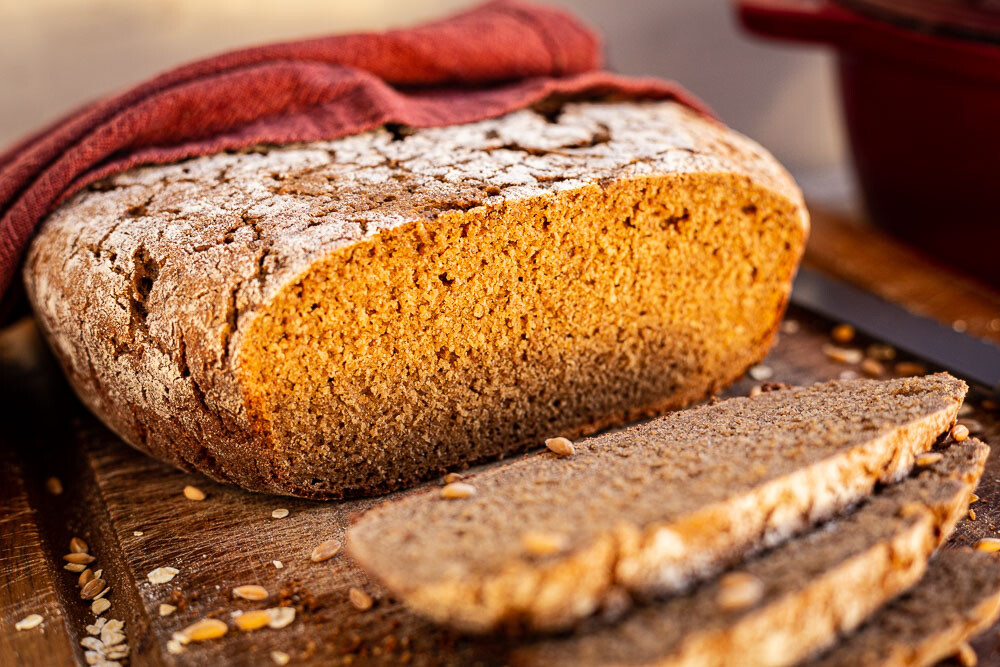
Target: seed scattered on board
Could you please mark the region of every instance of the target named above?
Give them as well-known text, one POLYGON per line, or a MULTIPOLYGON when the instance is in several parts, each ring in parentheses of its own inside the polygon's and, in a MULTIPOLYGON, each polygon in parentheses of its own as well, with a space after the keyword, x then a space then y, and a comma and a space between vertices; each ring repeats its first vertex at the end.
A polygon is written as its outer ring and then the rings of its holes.
POLYGON ((174 634, 173 638, 182 644, 186 644, 190 642, 197 642, 206 641, 219 638, 225 635, 228 631, 228 627, 225 622, 217 619, 207 618, 196 622, 188 626, 179 632, 174 634))
POLYGON ((273 560, 272 562, 275 568, 277 569, 281 569, 284 567, 282 561, 278 560, 273 560))
POLYGON ((839 363, 848 364, 858 364, 864 359, 863 354, 859 349, 839 347, 834 345, 826 344, 822 348, 823 353, 831 360, 839 363))
POLYGON ((275 664, 280 666, 287 665, 291 659, 289 654, 285 652, 276 650, 271 652, 270 656, 272 660, 275 664))
POLYGON ((969 428, 963 424, 958 424, 951 429, 951 437, 957 442, 961 442, 967 439, 970 433, 969 428))
POLYGON ((834 327, 831 332, 831 338, 838 343, 845 344, 852 342, 854 340, 856 333, 854 328, 851 324, 843 323, 834 327))
POLYGON ((267 590, 263 587, 258 585, 242 585, 234 588, 232 591, 234 597, 240 598, 252 601, 260 601, 266 599, 269 595, 267 590))
POLYGON ((982 538, 976 543, 975 548, 978 550, 988 552, 996 552, 1000 551, 1000 539, 996 538, 982 538))
POLYGON ((342 546, 340 542, 334 539, 331 539, 317 545, 311 554, 310 560, 314 562, 323 562, 337 555, 340 551, 342 546))
POLYGON ((574 444, 568 439, 564 437, 558 437, 545 440, 545 444, 548 449, 557 455, 563 457, 572 456, 575 452, 574 444))
POLYGON ((158 608, 158 612, 161 617, 168 616, 177 610, 177 606, 166 603, 161 603, 158 608))
POLYGON ((750 368, 748 372, 751 377, 752 378, 757 381, 765 381, 769 379, 773 376, 774 372, 771 367, 764 365, 755 365, 750 368))
POLYGON ((72 537, 69 544, 69 549, 71 553, 88 553, 89 549, 87 543, 79 537, 72 537))
POLYGON ((927 370, 925 366, 919 363, 910 361, 904 361, 896 363, 895 367, 895 372, 901 376, 918 376, 926 374, 927 370))
POLYGON ((99 615, 103 613, 109 609, 111 605, 110 601, 106 598, 101 598, 94 601, 91 606, 91 610, 94 615, 99 615))
POLYGON ((352 605, 360 611, 366 611, 372 608, 374 601, 372 597, 363 590, 353 587, 349 591, 349 598, 352 605))
POLYGON ((143 531, 137 530, 135 531, 133 531, 133 536, 138 537, 140 537, 144 535, 143 531))
POLYGON ((882 377, 886 371, 885 366, 880 362, 874 359, 869 358, 865 358, 861 363, 859 367, 862 373, 869 377, 876 378, 882 377))
POLYGON ((459 480, 463 478, 463 474, 452 472, 444 475, 443 482, 446 484, 450 484, 459 480))
POLYGON ((281 629, 291 624, 295 620, 296 613, 294 607, 276 607, 264 610, 270 616, 270 620, 267 626, 273 629, 281 629))
POLYGON ((46 488, 49 493, 53 495, 61 495, 64 489, 60 479, 54 476, 50 477, 46 480, 46 488))
POLYGON ((40 625, 44 620, 42 616, 38 614, 30 614, 16 623, 14 628, 18 631, 20 631, 32 629, 40 625))
POLYGON ((204 501, 207 495, 200 489, 194 486, 189 485, 184 487, 183 494, 188 500, 197 501, 204 501))
POLYGON ((475 487, 470 484, 461 482, 453 482, 442 487, 440 494, 443 499, 462 499, 471 497, 475 495, 476 491, 475 487))
POLYGON ((271 620, 271 615, 265 610, 252 610, 243 613, 235 617, 235 623, 242 631, 253 631, 267 626, 271 620))
POLYGON ((271 514, 272 518, 277 519, 281 519, 286 518, 289 514, 289 510, 284 508, 278 508, 273 510, 271 514))
POLYGON ((170 581, 179 573, 178 569, 171 567, 160 567, 153 570, 147 574, 147 578, 151 584, 162 584, 170 581))

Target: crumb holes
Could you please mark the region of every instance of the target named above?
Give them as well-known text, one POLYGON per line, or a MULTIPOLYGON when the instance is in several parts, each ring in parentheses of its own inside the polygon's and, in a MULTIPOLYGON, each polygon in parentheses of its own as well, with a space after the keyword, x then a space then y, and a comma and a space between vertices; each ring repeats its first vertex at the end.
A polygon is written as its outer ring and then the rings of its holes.
POLYGON ((450 286, 454 283, 454 279, 449 279, 446 273, 441 273, 438 277, 441 282, 446 286, 450 286))
POLYGON ((758 209, 757 209, 756 205, 750 204, 742 207, 742 211, 744 214, 752 216, 757 214, 758 209))
POLYGON ((484 190, 485 194, 489 196, 493 196, 500 195, 501 191, 499 187, 495 186, 487 186, 484 190))

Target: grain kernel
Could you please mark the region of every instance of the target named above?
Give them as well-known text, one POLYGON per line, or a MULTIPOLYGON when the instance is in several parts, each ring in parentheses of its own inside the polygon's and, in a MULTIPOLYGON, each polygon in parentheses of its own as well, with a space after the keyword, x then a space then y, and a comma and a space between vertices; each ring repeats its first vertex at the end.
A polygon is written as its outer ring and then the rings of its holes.
POLYGON ((446 484, 450 484, 458 481, 464 477, 461 474, 452 472, 444 476, 443 481, 446 484))
POLYGON ((529 531, 522 534, 521 538, 522 544, 527 552, 534 556, 547 556, 556 554, 562 551, 567 547, 568 541, 565 535, 555 533, 536 531, 529 531))
POLYGON ((374 602, 371 596, 357 588, 351 588, 349 591, 349 598, 352 605, 360 611, 367 611, 373 606, 374 602))
POLYGON ((860 350, 851 348, 843 348, 827 344, 822 347, 823 353, 830 359, 839 363, 850 364, 859 364, 863 359, 863 355, 860 350))
POLYGON ((939 452, 926 452, 916 456, 915 464, 920 467, 927 467, 935 464, 943 459, 943 455, 939 452))
POLYGON ((296 613, 294 607, 277 607, 265 610, 271 618, 267 626, 273 629, 278 629, 286 627, 294 621, 296 613))
POLYGON ((271 616, 266 610, 251 610, 243 613, 235 618, 236 625, 243 631, 251 631, 266 627, 270 622, 271 616))
POLYGON ((977 550, 988 552, 996 552, 1000 551, 1000 539, 996 538, 982 538, 974 545, 977 550))
POLYGON ((330 559, 338 554, 342 547, 341 543, 335 539, 331 539, 320 544, 315 547, 310 557, 313 562, 322 562, 330 559))
POLYGON ((572 455, 576 452, 573 443, 569 439, 562 437, 557 437, 545 440, 545 444, 547 448, 556 454, 563 457, 572 455))
POLYGON ((71 553, 87 553, 89 550, 87 543, 79 537, 73 537, 70 541, 69 545, 69 549, 71 553))
POLYGON ((951 430, 950 436, 957 442, 961 442, 967 439, 970 433, 969 428, 963 424, 956 424, 951 430))
POLYGON ((836 325, 831 332, 831 338, 835 341, 842 344, 847 344, 854 340, 856 332, 852 325, 845 323, 836 325))
POLYGON ((183 492, 184 496, 189 500, 196 501, 200 501, 205 500, 206 494, 198 488, 194 486, 189 485, 184 487, 183 492))
POLYGON ((894 360, 896 356, 896 349, 890 345, 882 343, 874 343, 866 349, 867 356, 878 361, 890 361, 894 360))
POLYGON ((42 623, 44 619, 40 614, 32 614, 15 623, 15 629, 18 631, 33 629, 42 623))
POLYGON ((277 519, 281 519, 286 518, 289 514, 289 510, 284 508, 278 508, 273 510, 271 514, 272 518, 277 519))
POLYGON ((108 610, 111 605, 110 601, 105 598, 101 598, 94 601, 91 606, 91 610, 94 615, 99 615, 108 610))
POLYGON ((719 588, 717 595, 717 603, 723 610, 732 611, 747 608, 754 605, 763 597, 764 591, 763 583, 756 577, 747 573, 736 572, 725 575, 720 581, 719 588))
POLYGON ((261 586, 257 585, 242 585, 234 588, 232 591, 234 597, 240 598, 252 601, 260 601, 266 599, 269 595, 267 590, 261 586))
POLYGON ((46 488, 49 493, 53 495, 61 495, 64 489, 60 479, 54 476, 50 477, 46 480, 46 488))
POLYGON ((882 363, 873 359, 867 358, 861 361, 860 368, 861 372, 870 377, 875 378, 881 377, 885 374, 886 370, 882 363))
POLYGON ((895 371, 898 375, 905 376, 918 376, 926 374, 927 371, 926 366, 917 362, 907 361, 903 361, 896 364, 895 371))
POLYGON ((88 583, 95 578, 94 572, 91 569, 87 568, 83 570, 78 578, 78 586, 82 587, 88 583))
POLYGON ((969 508, 968 513, 968 519, 974 521, 976 518, 976 514, 974 510, 969 508))
POLYGON ((205 641, 219 638, 225 635, 228 631, 228 627, 223 621, 216 619, 204 619, 185 628, 181 633, 188 641, 205 641))
POLYGON ((97 559, 90 554, 74 552, 64 555, 63 557, 67 562, 77 564, 88 564, 93 562, 97 559))
POLYGON ((160 584, 169 582, 179 573, 178 569, 171 567, 161 567, 153 570, 147 574, 147 579, 154 584, 160 584))
POLYGON ((476 494, 476 488, 470 484, 459 482, 454 482, 442 487, 440 494, 442 498, 449 499, 461 499, 468 498, 476 494))
POLYGON ((78 563, 68 563, 64 565, 64 569, 76 573, 82 573, 86 569, 86 565, 78 563))
POLYGON ((97 598, 100 593, 104 591, 107 586, 105 581, 103 579, 95 578, 82 587, 80 593, 81 599, 90 600, 97 598))

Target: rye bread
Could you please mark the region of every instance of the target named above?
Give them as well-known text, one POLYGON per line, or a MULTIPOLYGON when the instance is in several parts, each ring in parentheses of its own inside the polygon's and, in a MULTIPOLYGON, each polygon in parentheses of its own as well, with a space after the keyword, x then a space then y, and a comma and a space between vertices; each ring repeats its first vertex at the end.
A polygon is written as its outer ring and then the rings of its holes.
POLYGON ((616 102, 568 103, 543 113, 529 109, 467 125, 425 129, 389 128, 332 141, 227 153, 124 172, 73 196, 43 223, 27 254, 23 276, 38 322, 81 400, 128 443, 168 462, 258 491, 330 498, 382 493, 460 466, 529 449, 553 432, 571 436, 689 405, 731 383, 766 354, 782 314, 807 233, 808 217, 796 185, 771 155, 748 139, 675 103, 616 102))
POLYGON ((540 640, 515 649, 510 662, 516 665, 697 665, 702 667, 737 665, 773 666, 793 664, 833 644, 839 636, 854 630, 888 601, 919 582, 933 552, 949 535, 968 507, 969 494, 976 488, 990 448, 976 440, 942 449, 943 460, 870 498, 854 511, 741 565, 738 572, 758 583, 761 596, 740 609, 725 605, 727 581, 734 573, 706 583, 684 595, 638 608, 615 624, 583 629, 573 636, 540 640))
POLYGON ((627 592, 632 597, 680 591, 756 551, 778 543, 869 495, 877 483, 895 482, 907 474, 916 455, 927 450, 953 424, 967 385, 945 373, 920 378, 838 381, 726 400, 576 443, 576 454, 563 459, 550 452, 522 459, 463 480, 475 488, 476 496, 457 500, 443 499, 437 488, 383 504, 363 515, 348 533, 348 549, 360 565, 419 612, 438 622, 468 632, 527 629, 545 631, 565 629, 627 592))
POLYGON ((858 665, 879 665, 883 667, 908 667, 934 664, 956 653, 964 642, 992 625, 1000 614, 1000 560, 994 555, 966 548, 943 549, 933 558, 921 582, 880 611, 856 632, 845 638, 826 654, 808 663, 809 667, 854 667, 858 665))

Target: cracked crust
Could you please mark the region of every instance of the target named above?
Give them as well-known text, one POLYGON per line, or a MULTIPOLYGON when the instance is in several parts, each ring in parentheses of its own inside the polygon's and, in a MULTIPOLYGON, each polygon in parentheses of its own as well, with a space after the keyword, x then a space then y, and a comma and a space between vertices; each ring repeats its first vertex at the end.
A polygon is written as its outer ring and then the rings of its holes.
MULTIPOLYGON (((555 429, 572 434, 681 406, 726 385, 767 352, 809 225, 799 191, 778 164, 756 144, 673 103, 580 103, 546 114, 528 110, 465 126, 428 129, 389 128, 333 141, 212 156, 125 172, 78 194, 52 214, 35 238, 25 263, 25 284, 42 328, 80 398, 127 442, 173 464, 257 490, 325 498, 376 493, 458 466, 523 449, 555 429), (504 352, 489 329, 501 315, 494 283, 514 278, 487 270, 454 281, 462 262, 429 264, 460 303, 481 288, 493 302, 479 333, 467 329, 478 321, 475 305, 453 316, 454 329, 493 339, 476 351, 450 341, 380 378, 349 366, 350 354, 331 359, 337 349, 374 350, 369 369, 390 369, 395 352, 380 347, 380 337, 359 338, 363 316, 329 324, 352 309, 309 311, 303 295, 314 289, 318 304, 357 299, 415 273, 399 263, 385 281, 375 281, 380 266, 361 254, 419 255, 429 234, 435 262, 452 248, 462 252, 466 229, 481 230, 484 251, 496 256, 501 241, 520 249, 512 255, 521 269, 533 260, 530 244, 548 242, 497 235, 544 228, 539 211, 565 227, 569 246, 553 250, 552 267, 582 248, 601 248, 601 220, 617 220, 626 234, 612 247, 635 290, 648 288, 636 275, 653 275, 659 303, 669 276, 647 268, 685 261, 721 266, 732 309, 680 301, 693 325, 720 320, 710 334, 665 327, 666 316, 652 311, 647 324, 624 308, 644 309, 640 295, 614 306, 616 280, 606 262, 593 294, 605 303, 585 303, 581 287, 561 301, 571 320, 594 322, 593 335, 566 331, 574 346, 561 356, 526 336, 523 356, 546 353, 534 376, 506 380, 475 369, 500 368, 504 352), (420 398, 435 395, 436 380, 424 371, 440 358, 454 385, 473 391, 430 406, 420 398), (708 238, 656 260, 650 249, 701 234, 708 238), (582 395, 585 378, 622 365, 589 397, 582 395), (342 278, 358 286, 353 294, 334 292, 342 278), (412 373, 412 385, 394 397, 398 379, 412 373), (721 226, 733 238, 710 235, 712 215, 721 226), (637 332, 620 323, 624 315, 646 328, 637 332), (450 246, 432 242, 461 229, 450 246), (627 256, 642 237, 644 255, 627 256), (446 368, 456 357, 479 362, 446 368), (702 338, 725 337, 702 350, 702 338), (567 378, 576 365, 590 372, 567 378), (543 393, 563 381, 570 388, 543 393), (363 275, 346 275, 353 263, 363 275)), ((523 310, 504 312, 511 325, 549 331, 551 311, 536 295, 515 294, 523 310)), ((700 274, 685 294, 720 282, 700 274)), ((379 296, 383 303, 405 304, 396 293, 379 296)), ((510 378, 527 367, 514 364, 510 378)))
POLYGON ((436 489, 386 503, 366 513, 348 532, 348 548, 357 562, 413 608, 437 622, 478 634, 499 629, 551 631, 567 629, 626 593, 638 597, 682 591, 751 553, 782 542, 872 493, 876 484, 899 481, 922 453, 953 425, 967 388, 963 382, 945 374, 880 382, 872 380, 837 381, 718 402, 577 443, 574 455, 565 459, 546 452, 462 480, 476 487, 475 498, 444 500, 436 489), (522 541, 529 534, 554 535, 562 548, 553 554, 535 555, 522 541))
MULTIPOLYGON (((853 512, 741 565, 738 572, 755 578, 760 586, 760 598, 736 609, 723 607, 725 577, 706 583, 687 594, 641 607, 611 626, 584 628, 570 637, 541 640, 513 650, 510 665, 749 665, 774 666, 794 664, 834 644, 840 636, 851 632, 892 599, 918 582, 927 570, 929 557, 949 536, 968 507, 968 499, 982 475, 989 449, 984 443, 972 440, 943 449, 943 460, 878 493, 853 512)), ((865 660, 846 664, 882 664, 865 660)))

